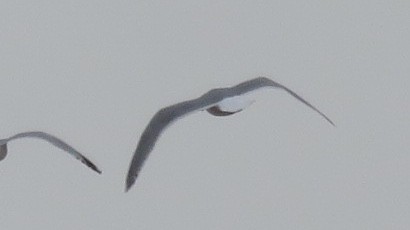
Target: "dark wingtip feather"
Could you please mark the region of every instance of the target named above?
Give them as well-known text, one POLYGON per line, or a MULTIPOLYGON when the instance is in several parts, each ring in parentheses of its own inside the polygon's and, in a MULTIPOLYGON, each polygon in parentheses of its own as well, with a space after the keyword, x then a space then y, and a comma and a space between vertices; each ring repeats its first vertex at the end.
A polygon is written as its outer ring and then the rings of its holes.
POLYGON ((7 155, 8 150, 7 149, 7 143, 0 146, 0 161, 4 159, 7 155))
POLYGON ((335 123, 329 118, 324 114, 318 110, 319 109, 314 108, 322 117, 326 119, 329 123, 335 127, 336 127, 335 123))
POLYGON ((125 192, 128 192, 135 182, 136 180, 136 176, 128 175, 127 178, 126 183, 125 192))
POLYGON ((332 121, 329 119, 328 120, 335 128, 336 126, 336 124, 332 121))
POLYGON ((92 169, 93 170, 100 174, 103 172, 99 169, 98 168, 98 167, 89 160, 87 158, 83 157, 82 162, 92 169))

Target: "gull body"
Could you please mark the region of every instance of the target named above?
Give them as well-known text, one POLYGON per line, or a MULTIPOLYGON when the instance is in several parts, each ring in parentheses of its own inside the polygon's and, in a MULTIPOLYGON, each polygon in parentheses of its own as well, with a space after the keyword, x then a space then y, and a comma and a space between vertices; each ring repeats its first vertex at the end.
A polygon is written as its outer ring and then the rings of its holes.
POLYGON ((212 89, 198 98, 181 102, 161 109, 155 114, 143 132, 141 136, 131 161, 126 180, 126 191, 128 191, 134 183, 145 161, 149 154, 153 149, 156 142, 160 135, 170 124, 183 117, 197 111, 206 111, 215 116, 228 116, 241 111, 253 103, 253 100, 250 100, 246 97, 250 92, 264 88, 275 88, 284 90, 298 100, 318 113, 330 123, 335 125, 328 117, 307 101, 288 88, 266 77, 259 77, 254 79, 246 81, 232 87, 212 89))
POLYGON ((241 111, 248 107, 256 101, 248 97, 244 95, 245 96, 235 96, 221 100, 218 104, 219 109, 222 111, 234 113, 240 112, 241 111))
POLYGON ((18 139, 23 138, 36 138, 44 140, 58 148, 68 153, 86 165, 93 170, 100 174, 101 174, 101 170, 93 163, 87 158, 71 146, 66 143, 62 140, 50 134, 44 132, 36 131, 31 131, 29 132, 25 132, 19 133, 8 138, 0 140, 0 161, 6 157, 8 151, 7 146, 8 142, 18 139))

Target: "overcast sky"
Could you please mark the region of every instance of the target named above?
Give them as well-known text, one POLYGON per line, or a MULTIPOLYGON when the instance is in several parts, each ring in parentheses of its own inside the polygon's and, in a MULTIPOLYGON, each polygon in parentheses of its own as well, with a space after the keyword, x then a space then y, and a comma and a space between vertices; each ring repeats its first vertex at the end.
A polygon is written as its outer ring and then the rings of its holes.
POLYGON ((95 162, 104 172, 98 175, 65 153, 42 141, 29 139, 9 143, 9 156, 0 163, 0 228, 10 230, 33 229, 351 229, 408 229, 410 225, 410 117, 410 42, 410 2, 406 0, 388 1, 237 1, 151 1, 127 0, 123 1, 91 0, 56 1, 2 0, 0 4, 0 139, 22 131, 39 130, 51 133, 71 144, 95 162), (128 193, 124 193, 125 175, 139 136, 154 113, 160 108, 180 101, 197 97, 212 88, 230 86, 258 76, 266 76, 287 86, 304 97, 335 121, 336 128, 284 92, 273 90, 256 95, 257 101, 245 111, 229 117, 213 117, 206 113, 197 113, 177 122, 166 131, 157 144, 135 185, 128 193))

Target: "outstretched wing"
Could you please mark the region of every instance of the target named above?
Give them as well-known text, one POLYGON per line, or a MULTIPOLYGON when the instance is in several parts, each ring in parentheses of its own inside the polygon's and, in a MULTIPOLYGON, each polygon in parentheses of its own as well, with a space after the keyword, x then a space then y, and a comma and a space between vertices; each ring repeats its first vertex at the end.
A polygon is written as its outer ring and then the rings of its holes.
POLYGON ((318 113, 324 118, 331 124, 334 126, 335 126, 334 122, 322 112, 314 106, 309 102, 304 99, 293 91, 283 85, 273 81, 269 79, 268 79, 271 83, 272 84, 276 87, 280 88, 284 90, 297 99, 318 113))
POLYGON ((77 159, 81 161, 81 162, 100 174, 101 174, 101 170, 87 158, 71 146, 66 143, 62 140, 50 134, 44 132, 34 131, 32 132, 25 132, 17 134, 9 138, 8 138, 6 143, 1 146, 0 147, 0 157, 3 152, 3 149, 7 154, 7 142, 13 140, 21 138, 27 138, 25 137, 34 138, 38 138, 46 141, 68 153, 75 157, 77 159))
POLYGON ((256 90, 263 87, 270 87, 279 88, 286 91, 288 93, 304 104, 312 109, 318 113, 324 118, 331 124, 334 126, 336 125, 328 117, 309 102, 285 86, 270 79, 265 77, 259 77, 254 79, 253 79, 239 84, 231 88, 234 94, 243 94, 253 90, 256 90))
POLYGON ((128 191, 134 183, 143 165, 149 154, 152 150, 157 140, 166 127, 178 119, 193 112, 205 109, 214 103, 217 99, 213 100, 213 98, 205 98, 210 94, 208 93, 203 96, 197 99, 192 100, 179 103, 162 109, 157 112, 153 117, 145 129, 141 136, 131 162, 130 165, 126 180, 126 191, 128 191))

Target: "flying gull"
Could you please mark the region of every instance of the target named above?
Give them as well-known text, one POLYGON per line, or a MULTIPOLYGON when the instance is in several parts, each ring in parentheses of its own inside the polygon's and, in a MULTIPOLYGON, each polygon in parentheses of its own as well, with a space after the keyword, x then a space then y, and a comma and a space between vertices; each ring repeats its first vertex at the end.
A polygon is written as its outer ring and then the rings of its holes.
POLYGON ((63 150, 67 152, 77 159, 81 161, 81 162, 89 167, 93 170, 100 174, 101 174, 101 170, 100 170, 88 159, 75 149, 60 139, 54 136, 44 132, 34 131, 30 131, 32 132, 22 132, 8 138, 0 140, 0 161, 4 159, 6 157, 7 153, 7 146, 8 142, 14 140, 27 137, 34 138, 42 139, 63 150))
POLYGON ((226 88, 217 88, 209 91, 196 99, 185 101, 160 109, 153 117, 145 129, 141 136, 131 162, 126 180, 126 187, 125 191, 128 191, 134 183, 148 155, 152 151, 157 140, 165 128, 178 119, 193 112, 205 110, 215 116, 228 116, 241 111, 254 102, 253 101, 245 100, 243 96, 248 93, 263 88, 270 87, 282 89, 318 113, 330 123, 334 126, 334 124, 330 119, 311 104, 291 90, 280 84, 265 77, 259 77, 254 79, 243 82, 235 86, 226 88))

